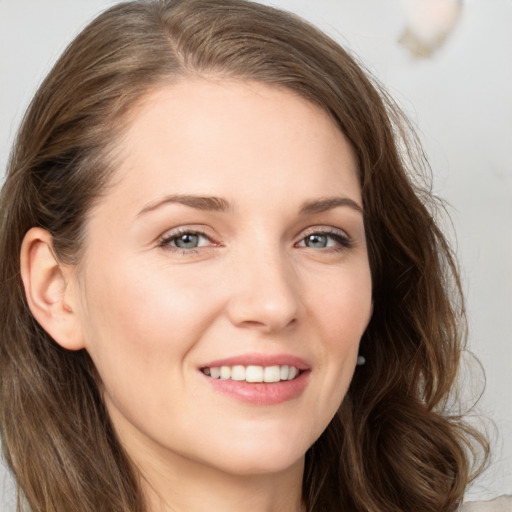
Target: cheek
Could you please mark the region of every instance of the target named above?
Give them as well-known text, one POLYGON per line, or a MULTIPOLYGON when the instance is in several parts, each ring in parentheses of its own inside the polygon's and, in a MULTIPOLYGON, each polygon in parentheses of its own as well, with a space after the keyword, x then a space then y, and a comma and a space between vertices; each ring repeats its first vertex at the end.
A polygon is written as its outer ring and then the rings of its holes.
POLYGON ((136 376, 141 383, 151 380, 152 376, 164 374, 163 365, 180 364, 201 334, 214 309, 214 297, 206 291, 202 293, 192 287, 190 282, 181 282, 179 276, 166 277, 166 273, 145 272, 138 269, 134 271, 131 265, 118 264, 107 269, 103 272, 97 271, 89 273, 85 300, 86 306, 82 324, 86 335, 86 346, 105 383, 120 381, 126 386, 128 381, 136 376))
POLYGON ((88 284, 86 301, 89 318, 86 319, 86 325, 97 325, 100 331, 95 334, 101 337, 101 331, 131 339, 136 337, 141 344, 157 343, 163 338, 167 343, 185 330, 199 328, 208 307, 213 308, 215 294, 209 293, 208 288, 202 288, 184 272, 156 271, 131 262, 106 268, 106 272, 92 272, 88 278, 88 284), (149 336, 139 336, 145 333, 149 336))
POLYGON ((357 268, 350 272, 341 273, 325 283, 329 283, 321 292, 317 290, 311 303, 317 314, 325 331, 325 339, 331 343, 334 349, 344 350, 350 345, 357 345, 369 322, 372 311, 372 289, 370 271, 364 264, 357 268))
POLYGON ((86 347, 98 371, 106 401, 112 414, 119 410, 134 426, 145 420, 149 425, 160 425, 162 420, 160 411, 179 401, 180 391, 187 379, 186 366, 188 354, 201 337, 213 309, 214 296, 191 289, 190 283, 175 276, 167 278, 163 272, 157 280, 152 272, 131 272, 131 268, 119 264, 102 272, 96 271, 88 275, 83 324, 86 335, 86 347))
POLYGON ((317 411, 318 417, 322 417, 326 426, 339 407, 351 382, 356 364, 360 340, 368 324, 372 310, 371 278, 369 270, 365 265, 354 268, 351 272, 339 273, 330 280, 330 285, 326 287, 322 293, 315 293, 310 304, 315 313, 311 313, 311 317, 316 318, 314 329, 318 341, 316 350, 320 364, 318 371, 322 376, 318 392, 317 411))

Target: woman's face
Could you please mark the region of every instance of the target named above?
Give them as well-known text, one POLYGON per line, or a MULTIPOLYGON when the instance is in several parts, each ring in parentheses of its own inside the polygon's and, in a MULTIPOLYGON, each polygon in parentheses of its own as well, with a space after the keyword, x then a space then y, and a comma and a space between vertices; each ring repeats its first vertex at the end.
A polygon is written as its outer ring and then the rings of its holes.
POLYGON ((350 145, 325 112, 289 91, 256 83, 199 80, 182 82, 150 94, 139 107, 120 145, 123 160, 113 186, 92 211, 88 221, 77 311, 84 344, 101 377, 105 402, 124 446, 136 462, 215 468, 229 473, 260 474, 301 466, 304 454, 328 425, 348 389, 356 363, 359 342, 371 315, 371 281, 365 239, 357 165, 350 145))

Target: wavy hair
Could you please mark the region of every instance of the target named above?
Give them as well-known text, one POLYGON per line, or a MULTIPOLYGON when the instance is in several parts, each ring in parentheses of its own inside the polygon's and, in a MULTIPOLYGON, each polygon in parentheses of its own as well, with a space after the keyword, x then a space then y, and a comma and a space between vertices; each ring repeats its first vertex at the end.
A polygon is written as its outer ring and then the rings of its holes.
POLYGON ((116 169, 116 146, 138 103, 153 89, 194 75, 257 81, 291 90, 326 110, 349 140, 358 158, 374 297, 374 314, 360 344, 368 364, 358 369, 338 413, 306 455, 303 495, 309 511, 350 510, 360 512, 447 512, 457 509, 479 453, 487 454, 486 440, 447 408, 465 341, 465 319, 461 288, 454 257, 435 220, 439 207, 429 191, 427 167, 407 124, 396 105, 351 56, 333 40, 292 14, 244 0, 144 0, 121 3, 95 18, 70 45, 39 88, 25 116, 13 149, 0 199, 0 417, 4 456, 19 485, 18 508, 26 501, 33 512, 146 512, 138 475, 116 437, 97 384, 98 377, 86 351, 68 352, 57 345, 32 317, 25 298, 19 270, 19 255, 23 236, 36 225, 51 232, 56 256, 63 262, 79 263, 83 248, 83 234, 88 212, 109 186, 116 169))

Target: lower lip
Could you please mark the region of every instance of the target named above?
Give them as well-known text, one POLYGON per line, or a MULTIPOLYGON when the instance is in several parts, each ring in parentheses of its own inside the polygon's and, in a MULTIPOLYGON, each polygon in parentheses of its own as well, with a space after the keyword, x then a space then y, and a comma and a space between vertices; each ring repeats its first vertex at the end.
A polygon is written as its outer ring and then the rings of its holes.
POLYGON ((249 383, 245 381, 236 381, 228 379, 224 380, 212 378, 204 374, 202 374, 214 388, 215 390, 230 396, 240 401, 255 405, 275 405, 298 398, 303 392, 309 380, 310 371, 302 371, 299 376, 289 381, 283 381, 272 383, 249 383))

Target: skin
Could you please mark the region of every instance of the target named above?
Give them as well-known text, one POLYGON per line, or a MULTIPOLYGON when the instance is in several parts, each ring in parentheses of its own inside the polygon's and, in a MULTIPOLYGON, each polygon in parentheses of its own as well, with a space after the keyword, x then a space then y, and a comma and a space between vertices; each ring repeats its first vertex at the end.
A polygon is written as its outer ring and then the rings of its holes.
POLYGON ((141 102, 118 148, 124 157, 113 186, 90 213, 87 226, 85 255, 78 272, 71 268, 57 293, 62 293, 68 315, 72 315, 74 347, 88 350, 101 376, 105 402, 123 445, 143 476, 144 487, 152 511, 203 511, 206 506, 215 510, 300 511, 304 453, 322 433, 343 399, 355 369, 359 342, 371 315, 371 281, 364 230, 361 195, 356 160, 348 142, 326 112, 289 91, 252 82, 198 80, 184 81, 155 91, 141 102), (215 389, 200 369, 210 361, 246 354, 288 354, 302 358, 310 368, 306 387, 299 396, 275 405, 249 404, 215 389), (224 211, 204 209, 167 200, 169 195, 216 196, 229 204, 224 211), (176 237, 184 231, 201 232, 198 248, 176 248, 176 237), (305 202, 344 197, 346 204, 325 206, 322 211, 300 212, 305 202))

